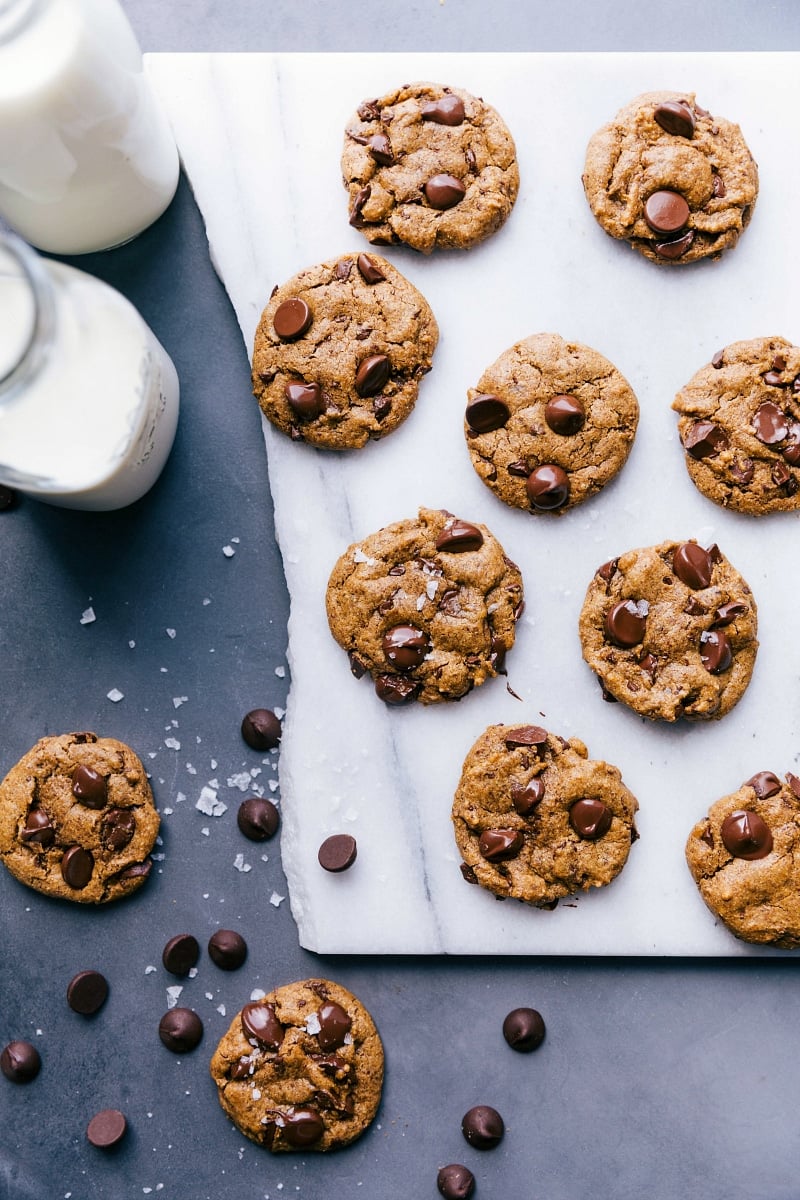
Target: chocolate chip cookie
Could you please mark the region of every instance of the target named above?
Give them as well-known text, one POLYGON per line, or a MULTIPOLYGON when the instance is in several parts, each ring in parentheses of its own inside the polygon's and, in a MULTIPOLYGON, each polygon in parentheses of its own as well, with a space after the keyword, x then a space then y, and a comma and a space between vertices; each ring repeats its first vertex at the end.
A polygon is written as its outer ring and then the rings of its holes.
POLYGON ((160 823, 144 767, 135 753, 122 742, 86 731, 42 738, 9 772, 0 785, 0 859, 19 881, 42 893, 82 903, 103 903, 125 897, 138 889, 149 876, 153 862, 149 855, 156 838, 160 823))
POLYGON ((437 248, 468 249, 494 233, 508 218, 519 190, 519 174, 513 137, 494 108, 464 90, 425 82, 405 85, 377 99, 365 100, 347 123, 342 156, 342 178, 349 195, 349 220, 371 243, 388 244, 403 243, 426 254, 437 248))
POLYGON ((328 1151, 352 1142, 369 1126, 377 1111, 381 1097, 384 1063, 382 1043, 371 1016, 355 996, 339 984, 324 979, 310 979, 276 988, 262 999, 246 1004, 234 1019, 212 1057, 210 1067, 222 1108, 242 1133, 275 1153, 289 1151, 328 1151))
POLYGON ((708 257, 716 258, 735 245, 750 220, 758 192, 758 169, 738 125, 702 109, 692 92, 655 91, 642 94, 621 109, 612 120, 593 135, 587 149, 583 183, 588 202, 599 224, 613 237, 624 240, 650 260, 663 264, 684 264, 708 257))
POLYGON ((484 483, 506 504, 535 512, 561 514, 594 494, 616 475, 626 461, 635 436, 639 412, 637 398, 622 374, 596 350, 564 339, 556 334, 542 333, 527 338, 508 349, 484 373, 475 388, 469 390, 465 418, 465 434, 473 466, 484 483))
POLYGON ((783 782, 770 771, 760 771, 733 793, 713 803, 706 818, 696 823, 685 846, 688 867, 708 908, 738 937, 749 942, 793 949, 800 947, 800 777, 788 773, 783 782))
POLYGON ((715 544, 706 549, 694 542, 667 541, 656 546, 632 550, 600 566, 589 585, 578 623, 584 659, 598 676, 607 699, 622 701, 642 716, 664 721, 718 719, 731 710, 741 697, 750 681, 757 652, 757 607, 749 587, 715 544))
POLYGON ((355 449, 387 435, 405 420, 414 406, 422 377, 430 370, 439 335, 436 320, 425 298, 395 267, 377 255, 348 253, 307 269, 275 289, 261 317, 255 337, 252 370, 253 389, 263 413, 279 430, 296 440, 335 450, 355 449))
POLYGON ((686 455, 686 466, 696 487, 708 498, 722 506, 753 515, 800 509, 800 349, 779 336, 733 343, 716 353, 710 363, 701 368, 676 396, 672 407, 679 413, 678 432, 686 455))
POLYGON ((538 907, 551 908, 564 896, 610 883, 623 868, 637 834, 633 818, 639 803, 622 781, 619 769, 604 762, 589 760, 586 745, 577 738, 565 740, 535 725, 492 725, 481 734, 466 757, 451 811, 456 842, 464 861, 460 870, 468 882, 476 883, 500 897, 518 899, 538 907))
POLYGON ((523 587, 519 569, 505 554, 501 545, 485 526, 465 521, 443 510, 421 509, 417 518, 395 522, 349 547, 336 563, 329 580, 326 599, 328 620, 333 637, 349 655, 352 673, 359 678, 368 672, 373 678, 377 696, 391 706, 418 700, 424 704, 457 699, 503 670, 505 656, 514 644, 516 622, 523 609, 523 587))

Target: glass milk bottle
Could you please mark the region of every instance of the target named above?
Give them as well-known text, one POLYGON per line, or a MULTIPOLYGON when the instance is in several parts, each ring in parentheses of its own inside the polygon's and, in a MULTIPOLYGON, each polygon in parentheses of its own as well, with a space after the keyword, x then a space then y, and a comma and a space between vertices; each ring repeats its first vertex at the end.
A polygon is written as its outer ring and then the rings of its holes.
POLYGON ((0 0, 0 215, 27 241, 45 251, 66 255, 106 249, 130 240, 160 216, 172 200, 178 182, 178 154, 169 125, 143 72, 141 52, 118 0, 0 0))
POLYGON ((178 422, 179 381, 171 360, 132 304, 112 287, 70 266, 44 260, 13 234, 0 234, 0 482, 47 502, 76 509, 106 510, 121 508, 140 498, 156 482, 170 451, 178 422))

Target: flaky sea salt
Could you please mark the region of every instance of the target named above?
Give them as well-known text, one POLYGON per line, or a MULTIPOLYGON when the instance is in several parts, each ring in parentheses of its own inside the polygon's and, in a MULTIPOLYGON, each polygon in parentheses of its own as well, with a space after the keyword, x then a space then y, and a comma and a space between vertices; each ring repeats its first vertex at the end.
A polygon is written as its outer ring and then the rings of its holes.
POLYGON ((173 737, 165 738, 165 746, 175 751, 180 750, 181 744, 179 740, 173 737))
POLYGON ((124 698, 124 694, 120 690, 116 688, 112 688, 107 694, 107 698, 114 703, 118 703, 120 701, 124 698))
POLYGON ((244 771, 231 776, 227 778, 226 783, 229 788, 236 788, 244 792, 249 788, 251 780, 250 772, 244 771))
POLYGON ((321 1030, 321 1026, 318 1014, 315 1012, 308 1015, 305 1025, 306 1031, 309 1035, 315 1035, 319 1034, 321 1030))
POLYGON ((177 1005, 179 997, 183 990, 182 985, 173 985, 166 988, 167 998, 167 1005, 168 1009, 172 1009, 177 1005))
POLYGON ((427 596, 430 600, 434 600, 440 582, 436 579, 427 579, 425 587, 427 596))
POLYGON ((285 897, 273 891, 269 899, 269 903, 276 908, 284 901, 285 897))
POLYGON ((224 1003, 222 1003, 217 1006, 216 1010, 220 1015, 225 1016, 226 1014, 226 1007, 224 1003))
POLYGON ((195 804, 195 808, 205 814, 210 816, 219 817, 227 810, 227 806, 218 796, 216 791, 209 786, 204 786, 195 804))
POLYGON ((277 677, 282 679, 285 678, 286 670, 284 666, 280 665, 276 667, 274 672, 277 677))
POLYGON ((93 608, 90 606, 83 611, 80 620, 80 624, 84 625, 92 623, 97 619, 93 608))
POLYGON ((146 975, 154 973, 157 971, 157 967, 154 965, 148 965, 145 969, 145 973, 146 975))
POLYGON ((230 545, 225 545, 222 549, 223 555, 229 558, 233 557, 235 554, 234 548, 230 545))
POLYGON ((236 870, 242 873, 246 873, 252 870, 251 864, 245 862, 244 857, 242 853, 238 853, 235 858, 233 865, 236 870))
POLYGON ((258 988, 254 988, 250 994, 250 1001, 257 1001, 262 999, 267 995, 262 989, 258 988))

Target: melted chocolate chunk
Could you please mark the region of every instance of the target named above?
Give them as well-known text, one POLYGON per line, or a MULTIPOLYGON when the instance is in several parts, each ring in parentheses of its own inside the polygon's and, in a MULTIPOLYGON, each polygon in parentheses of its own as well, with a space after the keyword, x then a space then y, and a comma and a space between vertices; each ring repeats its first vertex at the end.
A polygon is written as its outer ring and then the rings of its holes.
POLYGON ((726 817, 722 824, 721 833, 724 845, 732 856, 750 861, 760 859, 767 856, 773 848, 773 838, 770 829, 759 814, 749 810, 738 810, 726 817))

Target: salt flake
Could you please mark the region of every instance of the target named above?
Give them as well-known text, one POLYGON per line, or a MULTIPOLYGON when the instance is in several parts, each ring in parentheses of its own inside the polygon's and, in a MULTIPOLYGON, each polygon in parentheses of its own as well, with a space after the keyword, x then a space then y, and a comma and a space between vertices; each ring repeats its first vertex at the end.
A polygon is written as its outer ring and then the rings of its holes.
POLYGON ((124 694, 120 690, 116 688, 112 688, 107 694, 107 698, 113 702, 113 703, 117 703, 124 698, 124 694))
POLYGON ((223 555, 229 558, 233 557, 235 554, 234 548, 230 545, 225 545, 222 549, 223 555))
POLYGON ((228 788, 237 788, 244 793, 250 786, 250 773, 246 771, 231 775, 226 781, 228 788))
POLYGON ((261 988, 256 988, 251 991, 250 998, 251 1001, 257 1001, 262 999, 267 995, 261 988))
POLYGON ((176 637, 176 630, 173 628, 166 628, 165 632, 166 632, 167 636, 173 639, 176 637))
POLYGON ((277 892, 273 891, 269 899, 269 903, 276 908, 285 900, 285 896, 280 896, 277 892))
POLYGON ((148 975, 156 972, 158 968, 154 965, 148 965, 145 969, 145 974, 148 975))
POLYGON ((217 1006, 216 1010, 220 1015, 225 1016, 226 1014, 226 1007, 224 1003, 217 1006))
POLYGON ((204 786, 195 804, 195 808, 206 815, 217 817, 221 816, 227 809, 227 805, 222 800, 218 798, 217 792, 209 786, 204 786))
POLYGON ((172 702, 175 709, 177 709, 184 703, 188 702, 188 696, 179 696, 172 698, 172 702))
POLYGON ((168 1009, 172 1009, 177 1005, 178 999, 183 990, 182 985, 174 985, 166 988, 167 998, 167 1005, 168 1009))
POLYGON ((92 623, 96 620, 96 615, 92 607, 90 606, 83 611, 80 620, 80 624, 84 625, 92 623))
POLYGON ((248 873, 252 868, 251 864, 245 862, 244 857, 242 853, 238 853, 234 861, 234 868, 241 873, 248 873))
POLYGON ((321 1025, 318 1015, 315 1011, 307 1017, 305 1026, 306 1032, 310 1035, 315 1035, 319 1034, 321 1030, 321 1025))
POLYGON ((169 737, 165 739, 165 746, 176 751, 181 749, 181 744, 179 740, 173 737, 169 737))

